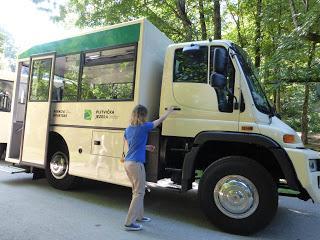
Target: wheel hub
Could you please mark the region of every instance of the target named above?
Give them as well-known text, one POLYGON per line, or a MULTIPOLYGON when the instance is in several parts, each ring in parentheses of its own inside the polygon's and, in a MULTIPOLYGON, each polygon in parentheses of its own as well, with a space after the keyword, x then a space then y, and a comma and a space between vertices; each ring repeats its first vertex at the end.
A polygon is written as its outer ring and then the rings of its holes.
POLYGON ((68 158, 62 153, 56 153, 52 158, 50 162, 50 169, 53 176, 57 179, 61 179, 65 177, 68 171, 68 158))
POLYGON ((214 198, 215 203, 221 212, 230 217, 238 219, 245 218, 251 215, 256 209, 259 203, 259 197, 258 192, 254 184, 248 179, 242 176, 238 175, 229 175, 219 180, 215 187, 213 192, 214 198))

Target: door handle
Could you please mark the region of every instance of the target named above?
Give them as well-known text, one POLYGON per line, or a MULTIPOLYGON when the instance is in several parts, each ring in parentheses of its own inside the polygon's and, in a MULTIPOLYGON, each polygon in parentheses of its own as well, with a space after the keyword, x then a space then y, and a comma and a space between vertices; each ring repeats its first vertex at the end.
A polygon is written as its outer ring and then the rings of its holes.
POLYGON ((101 141, 97 140, 95 140, 94 143, 94 145, 101 145, 101 141))
MULTIPOLYGON (((173 107, 173 110, 178 111, 182 110, 181 109, 180 107, 173 107)), ((167 106, 165 109, 166 110, 168 110, 167 106)))

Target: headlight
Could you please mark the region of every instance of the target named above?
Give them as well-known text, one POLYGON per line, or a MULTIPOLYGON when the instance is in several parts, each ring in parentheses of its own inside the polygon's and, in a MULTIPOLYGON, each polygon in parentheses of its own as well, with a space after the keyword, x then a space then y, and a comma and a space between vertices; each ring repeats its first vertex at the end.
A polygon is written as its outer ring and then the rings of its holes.
POLYGON ((319 171, 320 165, 320 159, 309 159, 309 168, 311 172, 319 171))

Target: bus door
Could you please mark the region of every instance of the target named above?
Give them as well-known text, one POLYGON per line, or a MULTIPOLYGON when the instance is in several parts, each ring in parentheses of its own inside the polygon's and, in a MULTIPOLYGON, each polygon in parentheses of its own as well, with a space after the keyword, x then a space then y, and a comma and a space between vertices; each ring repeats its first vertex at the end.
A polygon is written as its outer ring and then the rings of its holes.
POLYGON ((25 122, 23 132, 22 148, 20 160, 23 162, 32 163, 36 166, 39 165, 44 166, 46 158, 47 152, 48 133, 49 121, 50 107, 52 91, 52 84, 55 55, 46 55, 48 56, 35 57, 31 58, 31 69, 29 77, 28 94, 25 116, 25 122))

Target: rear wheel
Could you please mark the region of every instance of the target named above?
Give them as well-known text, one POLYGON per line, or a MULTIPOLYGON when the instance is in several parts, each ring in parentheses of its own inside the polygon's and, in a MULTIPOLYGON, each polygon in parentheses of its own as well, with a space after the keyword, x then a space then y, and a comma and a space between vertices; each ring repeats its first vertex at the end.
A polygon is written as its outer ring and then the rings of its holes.
POLYGON ((273 179, 266 169, 253 160, 245 157, 237 156, 231 156, 220 159, 209 166, 205 171, 199 183, 199 199, 204 212, 209 219, 218 227, 227 232, 241 234, 245 235, 253 233, 265 227, 272 219, 277 211, 278 203, 278 198, 277 187, 273 179))
POLYGON ((67 147, 64 145, 59 145, 49 150, 47 162, 45 170, 46 177, 49 183, 54 187, 61 190, 66 190, 71 189, 76 187, 80 180, 80 178, 70 175, 69 174, 69 155, 67 147))

